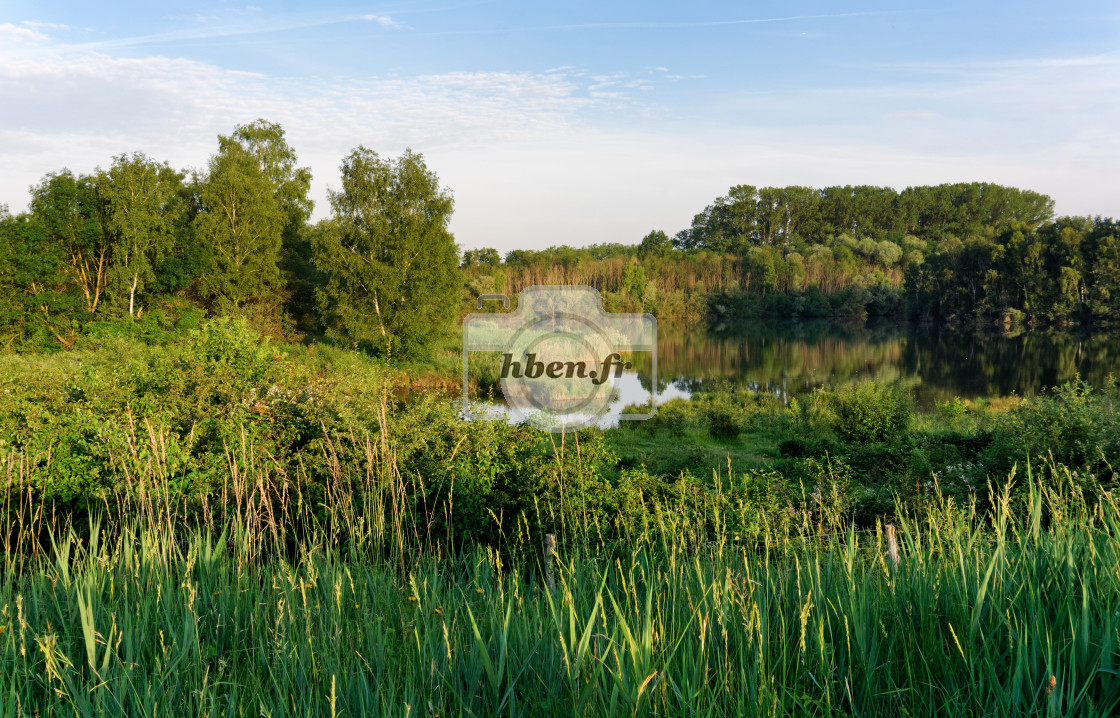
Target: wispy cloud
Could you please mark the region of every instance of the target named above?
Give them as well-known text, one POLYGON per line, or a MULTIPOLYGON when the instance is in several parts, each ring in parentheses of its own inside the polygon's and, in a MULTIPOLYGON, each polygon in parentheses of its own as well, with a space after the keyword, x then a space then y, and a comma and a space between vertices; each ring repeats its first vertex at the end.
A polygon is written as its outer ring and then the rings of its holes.
MULTIPOLYGON (((0 24, 0 97, 19 111, 0 113, 0 199, 17 211, 26 205, 26 189, 46 172, 68 167, 80 172, 107 165, 115 154, 138 149, 180 168, 203 167, 220 134, 260 116, 281 123, 303 163, 312 167, 320 217, 326 210, 326 187, 336 182, 338 160, 359 143, 392 155, 409 146, 422 152, 457 196, 454 230, 462 243, 510 248, 535 244, 635 241, 651 229, 679 230, 697 210, 735 183, 824 185, 840 183, 907 184, 980 179, 1030 187, 1056 196, 1059 212, 1120 214, 1114 187, 1120 185, 1120 61, 1116 53, 852 67, 842 86, 790 81, 786 85, 717 87, 715 78, 703 84, 720 92, 695 103, 679 100, 696 74, 653 61, 639 69, 561 65, 542 71, 470 71, 405 74, 382 70, 366 75, 285 78, 176 57, 158 46, 133 58, 117 47, 346 22, 372 33, 392 32, 401 12, 346 16, 290 18, 226 27, 190 27, 163 34, 83 44, 51 42, 67 29, 27 24, 0 24)), ((867 15, 843 14, 718 22, 724 24, 867 15)))
MULTIPOLYGON (((95 51, 110 52, 124 48, 154 46, 195 41, 262 35, 354 23, 370 23, 385 30, 408 30, 408 26, 386 15, 365 14, 361 15, 288 15, 272 17, 264 15, 260 7, 247 6, 216 15, 194 15, 184 19, 185 23, 173 30, 129 36, 116 37, 78 43, 58 44, 55 49, 68 52, 95 51)), ((0 38, 2 38, 4 26, 0 25, 0 38)), ((36 33, 42 37, 42 42, 49 40, 46 36, 36 33)), ((19 30, 30 29, 11 26, 19 30)))
POLYGON ((116 57, 108 53, 59 46, 40 53, 0 52, 0 96, 7 97, 20 112, 0 114, 0 198, 16 209, 26 203, 26 188, 45 173, 67 166, 80 172, 107 165, 115 154, 139 149, 181 168, 202 166, 216 147, 216 135, 261 116, 281 123, 304 162, 312 166, 320 205, 341 157, 359 142, 392 154, 407 146, 438 154, 469 153, 499 146, 513 148, 539 140, 576 142, 584 112, 626 101, 621 92, 613 97, 596 91, 597 81, 569 68, 548 72, 457 72, 412 76, 384 75, 350 79, 282 80, 252 73, 230 71, 211 64, 156 55, 139 58, 116 57))
POLYGON ((806 14, 770 17, 672 21, 638 21, 594 22, 502 27, 467 28, 455 30, 437 31, 423 34, 446 35, 471 34, 499 34, 544 31, 654 30, 671 29, 695 29, 797 22, 911 14, 924 11, 916 10, 885 10, 837 13, 806 14))
POLYGON ((1053 69, 1087 67, 1120 66, 1120 49, 1107 52, 1082 55, 1047 57, 1022 57, 1018 58, 947 60, 914 62, 868 63, 852 63, 854 67, 901 70, 932 73, 953 73, 987 71, 1006 69, 1053 69))
POLYGON ((863 11, 859 12, 810 14, 754 18, 684 21, 635 21, 567 24, 540 26, 520 29, 553 29, 557 30, 602 29, 680 29, 794 22, 813 20, 867 17, 905 14, 911 11, 863 11))
POLYGON ((70 29, 70 26, 66 24, 49 22, 29 21, 24 21, 21 24, 27 27, 38 30, 49 30, 62 31, 70 29))
POLYGON ((19 25, 11 23, 0 23, 0 43, 12 43, 22 45, 39 45, 48 43, 50 40, 49 36, 41 32, 31 23, 23 23, 19 25))
POLYGON ((360 16, 362 20, 373 22, 384 28, 396 30, 405 29, 405 25, 394 20, 390 17, 386 15, 365 14, 360 16))

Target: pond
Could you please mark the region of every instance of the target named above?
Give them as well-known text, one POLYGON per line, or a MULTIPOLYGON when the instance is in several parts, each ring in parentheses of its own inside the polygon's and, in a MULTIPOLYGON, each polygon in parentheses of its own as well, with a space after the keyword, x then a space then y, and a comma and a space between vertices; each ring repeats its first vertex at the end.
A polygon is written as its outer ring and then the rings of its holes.
MULTIPOLYGON (((747 321, 706 329, 661 324, 657 331, 657 403, 722 388, 773 393, 785 399, 822 387, 869 379, 906 386, 919 407, 927 409, 953 397, 988 398, 1015 395, 1030 396, 1081 376, 1097 389, 1113 374, 1120 375, 1120 332, 1073 329, 974 330, 896 321, 851 322, 782 320, 778 321, 747 321)), ((629 355, 636 367, 615 381, 616 398, 598 424, 602 427, 615 426, 624 406, 648 404, 651 386, 649 354, 629 355)), ((502 413, 515 422, 524 416, 497 404, 487 410, 502 413)))

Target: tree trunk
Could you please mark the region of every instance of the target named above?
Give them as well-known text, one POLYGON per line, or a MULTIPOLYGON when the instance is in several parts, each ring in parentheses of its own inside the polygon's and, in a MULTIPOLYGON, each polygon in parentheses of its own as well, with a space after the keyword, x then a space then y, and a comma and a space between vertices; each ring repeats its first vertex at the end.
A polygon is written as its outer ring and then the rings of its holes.
POLYGON ((373 297, 375 312, 377 316, 379 321, 379 326, 381 336, 386 336, 386 332, 380 310, 378 301, 377 292, 373 292, 373 297))
POLYGON ((102 249, 99 253, 96 276, 95 279, 93 301, 91 309, 91 313, 96 312, 99 301, 100 295, 104 281, 106 250, 102 249))
POLYGON ((131 317, 134 312, 134 300, 137 286, 138 282, 138 271, 134 275, 133 281, 130 290, 129 311, 131 317))

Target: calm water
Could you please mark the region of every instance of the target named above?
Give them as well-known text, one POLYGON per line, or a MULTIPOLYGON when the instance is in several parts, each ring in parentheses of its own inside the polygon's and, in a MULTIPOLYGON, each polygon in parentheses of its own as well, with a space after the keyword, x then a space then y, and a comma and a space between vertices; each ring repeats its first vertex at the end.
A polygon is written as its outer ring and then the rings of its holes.
MULTIPOLYGON (((1120 376, 1120 333, 1044 330, 1013 332, 958 330, 928 325, 893 322, 850 323, 777 321, 773 322, 746 322, 706 331, 670 326, 658 327, 658 402, 723 387, 774 393, 787 398, 824 386, 871 378, 887 382, 900 382, 909 388, 918 404, 927 408, 952 397, 972 398, 1017 395, 1029 396, 1073 379, 1077 374, 1099 388, 1111 373, 1120 376)), ((618 398, 600 426, 615 425, 624 405, 648 403, 651 385, 647 356, 636 355, 637 372, 629 372, 616 383, 618 398)))

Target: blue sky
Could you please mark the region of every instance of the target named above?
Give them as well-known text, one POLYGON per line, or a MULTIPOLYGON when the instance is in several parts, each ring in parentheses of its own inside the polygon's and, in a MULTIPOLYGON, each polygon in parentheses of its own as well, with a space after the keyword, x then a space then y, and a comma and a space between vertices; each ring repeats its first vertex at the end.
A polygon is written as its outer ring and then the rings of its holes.
POLYGON ((565 243, 636 242, 652 228, 674 233, 731 184, 782 185, 876 184, 897 187, 955 181, 991 181, 1043 191, 1055 197, 1058 213, 1120 216, 1120 6, 1116 2, 923 5, 896 3, 517 3, 513 2, 275 3, 210 2, 187 6, 138 3, 15 2, 0 8, 0 197, 14 212, 26 208, 28 186, 62 166, 81 172, 108 165, 116 153, 139 150, 181 169, 201 168, 216 149, 216 135, 260 116, 280 123, 313 177, 317 217, 327 216, 326 189, 337 186, 338 161, 358 143, 392 156, 408 146, 421 153, 457 198, 452 228, 463 248, 492 246, 504 251, 565 243))

